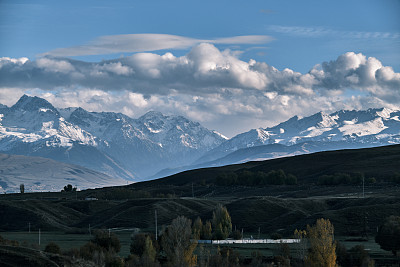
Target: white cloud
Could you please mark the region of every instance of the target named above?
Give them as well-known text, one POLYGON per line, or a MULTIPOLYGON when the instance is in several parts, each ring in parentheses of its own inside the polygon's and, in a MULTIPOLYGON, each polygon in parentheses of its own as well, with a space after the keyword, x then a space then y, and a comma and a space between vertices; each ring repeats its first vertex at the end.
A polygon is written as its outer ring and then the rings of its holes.
POLYGON ((205 42, 219 44, 264 44, 273 40, 273 38, 265 35, 258 35, 238 36, 205 40, 167 34, 127 34, 123 35, 118 35, 102 36, 95 39, 86 44, 72 47, 60 48, 41 54, 41 56, 47 56, 64 57, 73 56, 96 55, 130 52, 145 52, 162 50, 167 49, 186 49, 194 46, 197 44, 205 42))
POLYGON ((391 67, 383 66, 379 60, 373 57, 368 58, 360 53, 349 52, 338 57, 337 60, 326 62, 321 65, 316 65, 309 73, 314 76, 317 82, 316 87, 327 89, 344 89, 348 88, 357 89, 361 91, 367 92, 376 97, 384 99, 389 102, 394 103, 399 103, 400 99, 400 73, 395 73, 391 67))
POLYGON ((312 27, 292 26, 272 25, 268 27, 268 29, 275 32, 296 36, 305 37, 324 37, 329 36, 338 38, 349 39, 396 39, 400 38, 400 32, 376 32, 354 31, 343 31, 335 30, 323 27, 312 27))
POLYGON ((340 109, 364 109, 374 107, 400 108, 400 74, 395 72, 390 66, 383 66, 378 59, 351 52, 341 55, 335 60, 318 64, 307 73, 303 74, 290 69, 279 70, 265 63, 252 60, 248 62, 239 59, 237 53, 229 50, 221 51, 211 44, 204 43, 196 46, 186 55, 177 57, 170 53, 159 55, 151 53, 140 53, 127 57, 94 63, 60 58, 44 58, 34 61, 5 58, 0 59, 0 103, 11 105, 26 91, 30 94, 46 98, 57 107, 79 106, 92 111, 110 111, 121 112, 133 117, 137 117, 150 110, 156 110, 169 114, 180 114, 201 122, 206 126, 219 131, 228 136, 253 128, 270 126, 296 115, 307 116, 319 111, 331 112, 340 109))
POLYGON ((36 65, 37 67, 49 72, 57 72, 68 73, 74 71, 75 69, 72 64, 64 60, 55 59, 47 58, 38 58, 40 59, 36 60, 36 65))

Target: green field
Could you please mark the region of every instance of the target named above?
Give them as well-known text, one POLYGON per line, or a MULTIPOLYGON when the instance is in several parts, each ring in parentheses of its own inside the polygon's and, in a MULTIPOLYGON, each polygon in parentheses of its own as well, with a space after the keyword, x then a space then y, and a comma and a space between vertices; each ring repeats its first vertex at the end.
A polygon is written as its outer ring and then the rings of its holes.
MULTIPOLYGON (((16 240, 21 244, 25 242, 29 245, 33 245, 43 250, 48 243, 53 242, 59 245, 63 252, 72 248, 78 248, 86 243, 91 240, 93 236, 91 236, 88 234, 70 234, 62 232, 41 232, 41 243, 39 247, 39 235, 38 231, 32 231, 30 232, 0 232, 0 235, 4 238, 11 240, 16 240)), ((124 257, 128 256, 130 253, 131 231, 122 231, 115 233, 118 237, 121 243, 121 250, 119 254, 124 257)))
MULTIPOLYGON (((4 238, 11 240, 15 240, 22 244, 39 248, 43 250, 48 243, 53 242, 59 245, 62 250, 66 251, 72 248, 78 248, 91 240, 92 236, 88 234, 70 234, 62 232, 41 232, 41 243, 39 247, 39 235, 38 231, 33 231, 29 232, 0 232, 0 235, 4 238)), ((281 244, 241 244, 221 245, 199 244, 195 252, 198 253, 201 246, 212 254, 216 252, 217 248, 223 249, 225 247, 230 247, 239 253, 242 257, 251 258, 252 252, 256 251, 267 257, 273 256, 277 254, 281 244)), ((345 241, 349 238, 345 236, 339 236, 335 238, 346 246, 347 250, 357 245, 363 245, 365 248, 373 258, 392 257, 391 252, 382 250, 372 237, 367 241, 345 241)), ((120 256, 125 257, 129 255, 132 231, 120 231, 115 233, 118 237, 121 243, 121 250, 119 254, 120 256)), ((297 247, 296 244, 288 244, 291 255, 295 255, 297 247)), ((257 232, 249 235, 257 236, 257 232)))

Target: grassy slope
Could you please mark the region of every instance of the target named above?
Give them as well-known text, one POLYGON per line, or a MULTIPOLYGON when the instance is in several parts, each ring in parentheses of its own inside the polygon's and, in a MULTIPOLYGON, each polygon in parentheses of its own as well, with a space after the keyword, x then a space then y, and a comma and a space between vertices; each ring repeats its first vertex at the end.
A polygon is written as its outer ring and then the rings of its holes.
POLYGON ((311 184, 319 175, 340 172, 363 172, 374 177, 381 177, 400 170, 400 145, 369 149, 337 151, 318 153, 288 158, 284 158, 261 162, 254 162, 238 165, 189 171, 161 179, 120 187, 114 190, 136 191, 140 190, 149 192, 154 196, 159 193, 173 193, 179 198, 148 198, 124 200, 111 199, 103 192, 112 192, 113 188, 90 190, 78 192, 77 196, 79 200, 75 200, 75 193, 47 193, 0 195, 0 231, 26 231, 30 221, 32 229, 72 231, 76 228, 87 228, 89 224, 96 228, 123 227, 149 229, 154 228, 154 209, 158 211, 159 225, 168 224, 180 214, 195 220, 198 215, 204 220, 212 218, 212 211, 219 201, 228 207, 234 225, 247 231, 256 232, 260 226, 263 233, 269 233, 284 229, 283 233, 290 234, 294 228, 302 228, 315 222, 317 218, 324 217, 332 220, 338 232, 345 235, 359 231, 364 222, 363 217, 367 216, 368 226, 371 232, 389 215, 400 215, 400 187, 381 185, 366 187, 367 199, 359 199, 361 188, 357 186, 316 186, 311 184), (287 172, 296 174, 301 185, 296 186, 236 187, 221 187, 210 185, 201 185, 202 180, 212 182, 220 172, 240 170, 244 168, 267 171, 281 168, 287 172), (89 195, 99 196, 99 201, 84 201, 83 198, 89 195), (192 182, 195 199, 187 198, 192 196, 192 182))
POLYGON ((150 181, 138 183, 133 185, 136 188, 153 186, 176 185, 184 185, 192 182, 199 183, 203 180, 206 182, 212 182, 220 173, 245 169, 268 172, 272 170, 282 169, 287 173, 291 173, 297 176, 299 183, 306 183, 313 182, 320 176, 326 174, 333 174, 338 172, 347 173, 354 173, 359 172, 363 173, 368 177, 375 177, 379 178, 391 175, 395 172, 400 172, 400 145, 386 146, 373 148, 359 149, 355 149, 321 152, 291 157, 281 158, 275 159, 220 167, 199 169, 182 172, 168 177, 150 181))

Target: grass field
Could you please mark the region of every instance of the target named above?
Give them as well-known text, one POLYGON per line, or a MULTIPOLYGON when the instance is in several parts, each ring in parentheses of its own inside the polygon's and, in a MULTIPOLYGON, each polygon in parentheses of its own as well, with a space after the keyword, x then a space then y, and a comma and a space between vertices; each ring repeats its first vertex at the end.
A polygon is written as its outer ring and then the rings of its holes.
MULTIPOLYGON (((242 244, 220 245, 215 245, 203 244, 197 246, 196 253, 199 253, 200 246, 207 250, 212 254, 216 253, 217 248, 223 249, 225 247, 229 247, 233 249, 245 258, 250 258, 252 253, 256 251, 267 257, 273 256, 279 253, 280 244, 242 244)), ((74 248, 78 248, 86 243, 93 237, 88 234, 70 234, 62 232, 45 232, 41 232, 41 240, 40 249, 43 250, 48 243, 55 242, 64 251, 74 248)), ((393 255, 388 251, 382 250, 372 237, 367 241, 348 241, 348 237, 344 236, 339 236, 335 238, 346 246, 347 250, 357 245, 363 245, 370 255, 374 258, 390 257, 393 255)), ((25 243, 38 247, 39 243, 39 235, 38 231, 32 231, 30 232, 0 232, 0 235, 4 238, 20 242, 20 244, 25 243)), ((132 231, 120 231, 115 233, 118 237, 121 243, 121 247, 120 256, 125 257, 130 254, 130 247, 132 231)), ((291 255, 296 255, 297 244, 288 244, 291 255)), ((252 236, 258 236, 255 232, 252 236)))
MULTIPOLYGON (((41 240, 40 249, 44 251, 44 249, 48 243, 53 242, 59 245, 63 252, 72 248, 78 248, 80 247, 92 239, 94 237, 87 234, 70 234, 62 232, 41 232, 41 240)), ((33 231, 29 232, 0 232, 0 235, 4 238, 11 240, 15 240, 21 243, 25 242, 29 245, 39 246, 39 235, 38 231, 33 231)), ((121 247, 120 256, 127 257, 130 253, 131 231, 123 231, 115 233, 118 237, 121 243, 121 247)))

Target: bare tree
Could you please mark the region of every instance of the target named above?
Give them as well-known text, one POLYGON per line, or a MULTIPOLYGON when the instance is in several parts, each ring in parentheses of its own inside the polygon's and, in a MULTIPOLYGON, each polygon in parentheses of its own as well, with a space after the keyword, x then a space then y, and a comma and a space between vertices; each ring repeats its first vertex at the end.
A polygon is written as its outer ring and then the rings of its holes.
POLYGON ((306 238, 307 236, 307 232, 304 230, 300 230, 296 229, 294 233, 294 238, 299 240, 299 241, 296 245, 296 258, 301 259, 303 262, 306 256, 308 247, 308 243, 306 238))
POLYGON ((173 220, 171 224, 163 235, 162 240, 162 247, 165 252, 170 265, 173 266, 180 267, 195 266, 197 259, 193 252, 197 245, 197 239, 191 239, 192 235, 191 220, 183 216, 179 216, 179 217, 173 220))

